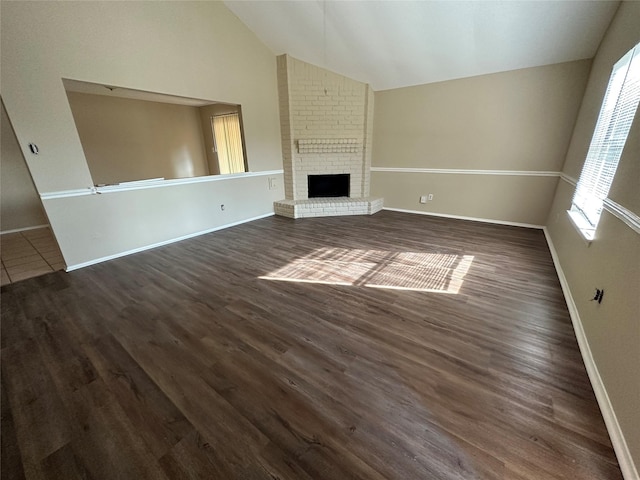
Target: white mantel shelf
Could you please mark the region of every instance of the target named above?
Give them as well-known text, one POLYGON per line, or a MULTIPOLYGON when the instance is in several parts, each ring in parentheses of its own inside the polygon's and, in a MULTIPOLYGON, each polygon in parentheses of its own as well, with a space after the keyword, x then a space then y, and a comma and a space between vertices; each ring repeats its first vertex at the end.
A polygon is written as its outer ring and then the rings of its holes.
POLYGON ((371 215, 383 209, 383 198, 365 197, 358 198, 338 197, 333 198, 316 198, 301 200, 283 200, 274 202, 274 214, 296 219, 301 218, 333 216, 360 215, 371 215))

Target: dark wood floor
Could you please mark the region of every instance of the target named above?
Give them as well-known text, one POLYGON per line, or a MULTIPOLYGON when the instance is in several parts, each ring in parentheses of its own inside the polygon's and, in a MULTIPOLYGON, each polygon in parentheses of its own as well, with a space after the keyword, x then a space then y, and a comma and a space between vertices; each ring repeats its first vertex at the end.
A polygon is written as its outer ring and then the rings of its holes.
POLYGON ((374 216, 295 220, 273 217, 72 272, 60 272, 2 287, 2 478, 13 479, 402 479, 622 479, 580 353, 542 231, 382 211, 374 216))

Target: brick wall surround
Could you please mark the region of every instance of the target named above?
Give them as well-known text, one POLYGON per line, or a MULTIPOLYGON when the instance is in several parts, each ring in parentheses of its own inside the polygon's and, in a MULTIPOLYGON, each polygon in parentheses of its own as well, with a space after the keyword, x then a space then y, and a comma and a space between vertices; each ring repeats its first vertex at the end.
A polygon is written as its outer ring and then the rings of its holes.
MULTIPOLYGON (((299 202, 304 202, 304 216, 315 216, 308 201, 307 174, 350 174, 350 190, 352 199, 369 200, 373 117, 373 92, 370 86, 296 59, 288 55, 282 55, 277 58, 278 84, 286 203, 275 209, 276 213, 288 211, 299 202), (297 148, 299 140, 315 143, 337 145, 348 144, 350 148, 335 148, 316 151, 312 148, 297 148)), ((365 209, 370 215, 372 208, 377 211, 382 199, 377 199, 365 209)), ((327 214, 327 210, 319 208, 317 214, 327 214)))

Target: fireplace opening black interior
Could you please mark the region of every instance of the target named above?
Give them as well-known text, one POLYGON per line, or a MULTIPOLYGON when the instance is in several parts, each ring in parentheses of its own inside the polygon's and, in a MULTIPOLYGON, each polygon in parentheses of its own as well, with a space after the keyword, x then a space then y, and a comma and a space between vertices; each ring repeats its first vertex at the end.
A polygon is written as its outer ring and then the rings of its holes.
POLYGON ((350 174, 324 174, 322 175, 308 175, 308 198, 337 197, 349 197, 350 191, 350 174))

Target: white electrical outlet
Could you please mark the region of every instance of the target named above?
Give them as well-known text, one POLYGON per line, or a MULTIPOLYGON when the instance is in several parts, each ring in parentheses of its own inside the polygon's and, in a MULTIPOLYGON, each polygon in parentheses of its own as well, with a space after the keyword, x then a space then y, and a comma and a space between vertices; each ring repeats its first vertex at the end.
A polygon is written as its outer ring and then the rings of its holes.
POLYGON ((427 201, 427 196, 421 196, 420 198, 420 202, 421 204, 425 204, 427 201))
POLYGON ((433 194, 429 194, 428 197, 428 201, 432 201, 434 197, 434 195, 433 194))
POLYGON ((275 177, 270 177, 269 180, 269 190, 273 190, 277 188, 277 178, 275 177))

